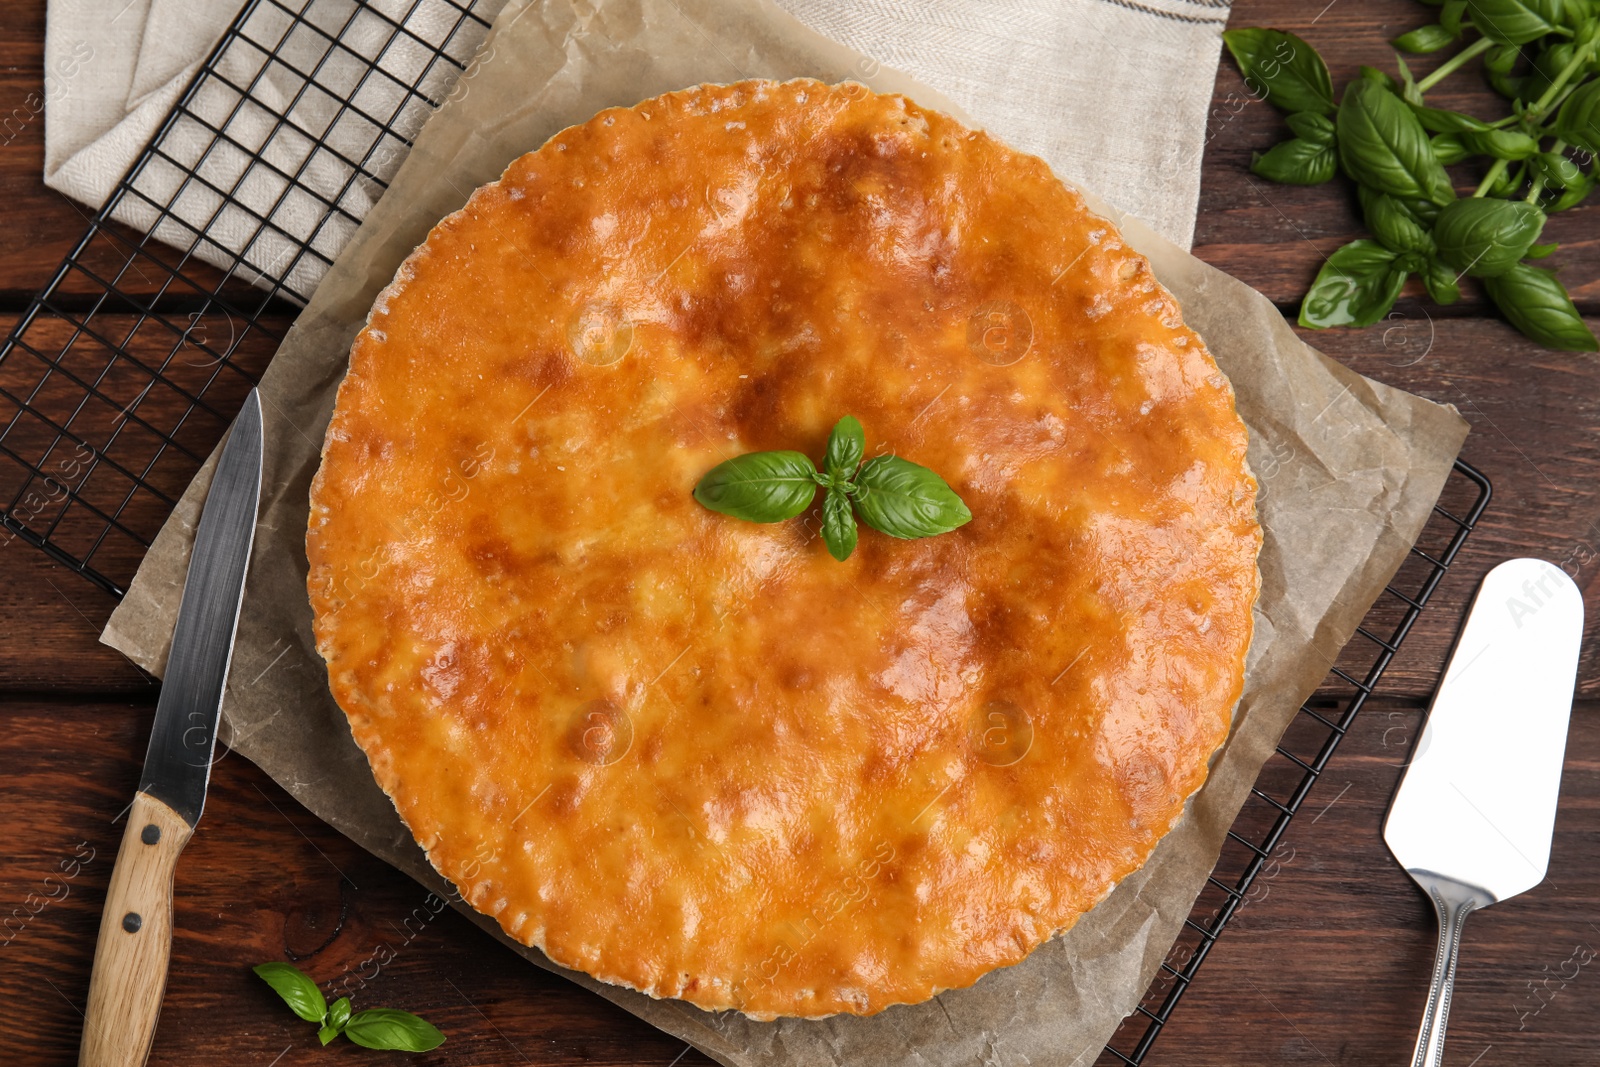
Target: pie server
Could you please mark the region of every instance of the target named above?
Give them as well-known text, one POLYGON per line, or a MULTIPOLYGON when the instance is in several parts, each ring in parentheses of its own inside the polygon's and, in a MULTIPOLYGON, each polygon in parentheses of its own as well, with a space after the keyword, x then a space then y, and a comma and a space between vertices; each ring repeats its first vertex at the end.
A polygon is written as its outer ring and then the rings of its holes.
POLYGON ((1432 901, 1439 924, 1439 942, 1430 992, 1411 1067, 1437 1067, 1441 1064, 1463 922, 1472 911, 1515 896, 1539 884, 1546 875, 1583 625, 1583 601, 1577 588, 1561 570, 1546 561, 1524 558, 1501 563, 1486 576, 1472 606, 1386 820, 1383 837, 1394 856, 1432 901))
POLYGON ((259 396, 251 391, 220 456, 197 531, 140 784, 134 798, 109 885, 96 948, 79 1059, 79 1067, 140 1067, 148 1057, 164 992, 171 946, 175 864, 201 815, 207 789, 224 686, 228 672, 257 515, 263 455, 262 413, 259 396))

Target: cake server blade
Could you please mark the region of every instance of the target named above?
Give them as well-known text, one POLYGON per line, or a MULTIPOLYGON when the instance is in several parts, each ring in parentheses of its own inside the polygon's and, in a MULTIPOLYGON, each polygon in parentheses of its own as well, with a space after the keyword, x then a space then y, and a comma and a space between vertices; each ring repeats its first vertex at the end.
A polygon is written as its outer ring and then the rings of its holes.
POLYGON ((1441 1062, 1462 926, 1470 912, 1521 893, 1542 882, 1547 869, 1583 625, 1583 602, 1577 587, 1558 567, 1538 559, 1515 559, 1496 566, 1483 581, 1440 684, 1385 823, 1384 836, 1390 851, 1434 903, 1440 934, 1429 999, 1412 1060, 1413 1067, 1437 1067, 1441 1062))

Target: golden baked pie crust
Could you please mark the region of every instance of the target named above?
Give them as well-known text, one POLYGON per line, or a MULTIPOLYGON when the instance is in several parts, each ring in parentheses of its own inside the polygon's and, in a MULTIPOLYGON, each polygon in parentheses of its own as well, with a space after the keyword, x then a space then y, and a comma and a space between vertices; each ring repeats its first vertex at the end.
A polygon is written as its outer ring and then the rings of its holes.
POLYGON ((1144 261, 1041 162, 899 97, 811 81, 750 82, 675 92, 562 131, 437 225, 378 300, 353 348, 311 494, 308 585, 331 687, 378 779, 436 868, 515 939, 607 982, 758 1017, 869 1013, 969 984, 1065 929, 1146 859, 1202 782, 1240 694, 1258 584, 1255 489, 1230 385, 1144 261), (723 458, 749 450, 796 447, 819 459, 830 426, 845 413, 863 420, 870 452, 889 449, 943 474, 975 514, 954 534, 903 542, 864 528, 856 555, 839 564, 816 537, 817 516, 765 526, 710 513, 689 496, 696 479, 723 458))

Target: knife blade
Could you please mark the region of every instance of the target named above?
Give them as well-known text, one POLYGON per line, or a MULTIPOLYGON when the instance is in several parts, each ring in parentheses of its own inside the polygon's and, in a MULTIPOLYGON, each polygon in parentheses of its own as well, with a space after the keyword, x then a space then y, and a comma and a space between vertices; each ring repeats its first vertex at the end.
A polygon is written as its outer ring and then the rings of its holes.
POLYGON ((177 859, 202 814, 210 774, 222 697, 231 657, 256 524, 263 460, 263 423, 259 395, 252 389, 221 452, 197 530, 143 771, 111 876, 95 954, 79 1060, 80 1067, 140 1067, 148 1056, 163 996, 170 953, 174 876, 177 859))
POLYGON ((1583 600, 1576 586, 1560 569, 1541 559, 1515 559, 1498 565, 1485 577, 1458 640, 1386 820, 1383 836, 1391 852, 1433 902, 1441 933, 1430 994, 1412 1061, 1413 1067, 1436 1067, 1441 1063, 1463 921, 1473 911, 1516 895, 1540 884, 1547 870, 1583 627, 1583 600))

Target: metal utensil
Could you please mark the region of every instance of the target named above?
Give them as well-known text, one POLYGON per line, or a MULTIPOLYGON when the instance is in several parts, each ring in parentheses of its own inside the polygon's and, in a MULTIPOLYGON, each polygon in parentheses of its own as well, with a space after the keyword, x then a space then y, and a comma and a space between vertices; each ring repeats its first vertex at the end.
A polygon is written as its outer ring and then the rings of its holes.
POLYGON ((110 882, 97 943, 79 1058, 80 1067, 140 1067, 148 1057, 163 996, 170 954, 175 863, 203 812, 223 691, 230 661, 257 515, 263 456, 262 413, 258 393, 250 392, 220 457, 197 531, 140 785, 132 804, 110 882))
POLYGON ((1459 638, 1385 823, 1384 838, 1392 853, 1433 902, 1439 923, 1439 942, 1429 998, 1413 1056, 1412 1067, 1437 1067, 1441 1064, 1463 922, 1470 912, 1524 892, 1542 882, 1547 869, 1583 624, 1583 601, 1577 588, 1558 567, 1538 559, 1515 559, 1497 566, 1484 579, 1459 638))

